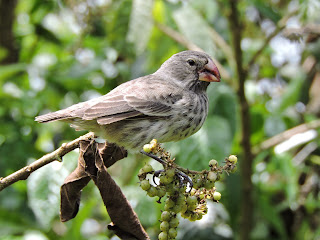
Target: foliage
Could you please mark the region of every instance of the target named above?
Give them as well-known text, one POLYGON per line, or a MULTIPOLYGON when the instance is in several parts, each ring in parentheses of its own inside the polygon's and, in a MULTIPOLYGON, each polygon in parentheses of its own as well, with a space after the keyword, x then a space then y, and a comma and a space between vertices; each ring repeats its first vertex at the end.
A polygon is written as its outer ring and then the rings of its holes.
MULTIPOLYGON (((17 1, 13 32, 16 40, 11 44, 19 51, 19 60, 14 63, 0 65, 0 176, 6 176, 56 148, 63 142, 74 139, 83 132, 76 132, 64 123, 38 124, 34 122, 34 117, 42 113, 56 110, 106 93, 122 82, 154 72, 171 54, 184 50, 193 44, 211 54, 221 65, 224 82, 209 87, 210 110, 205 125, 197 134, 180 142, 166 144, 166 148, 176 157, 178 165, 195 170, 207 168, 207 160, 212 158, 220 160, 231 153, 238 155, 240 170, 246 167, 240 164, 243 160, 243 146, 241 140, 241 124, 236 64, 232 50, 233 34, 228 20, 231 10, 228 1, 214 0, 192 1, 167 0, 149 1, 136 0, 100 1, 32 1, 17 1), (159 23, 178 33, 178 40, 161 28, 159 23)), ((245 92, 250 108, 251 132, 247 132, 253 147, 254 158, 252 174, 254 204, 252 208, 254 221, 251 239, 315 239, 320 236, 319 227, 320 204, 319 199, 319 132, 316 128, 303 131, 293 142, 285 139, 264 149, 264 141, 283 132, 296 126, 316 120, 320 114, 319 83, 319 25, 312 24, 319 21, 319 4, 317 0, 299 1, 279 1, 245 0, 238 3, 242 32, 241 48, 243 57, 242 62, 247 73, 245 92)), ((105 229, 108 219, 96 189, 91 184, 83 192, 80 210, 76 218, 66 223, 59 223, 59 188, 63 179, 74 166, 78 154, 66 155, 63 163, 56 163, 33 173, 27 181, 14 184, 0 193, 0 233, 1 239, 105 239, 105 229)), ((240 204, 246 201, 241 194, 243 176, 238 173, 220 181, 218 187, 223 197, 220 202, 223 207, 209 206, 208 218, 203 218, 199 224, 181 221, 183 227, 178 232, 178 239, 206 239, 219 238, 230 239, 237 238, 242 230, 239 226, 240 204)), ((138 171, 147 160, 141 156, 131 153, 127 159, 119 162, 109 170, 130 200, 146 230, 154 240, 159 233, 160 205, 146 197, 137 182, 138 171)), ((0 46, 0 61, 9 53, 4 46, 0 46)))

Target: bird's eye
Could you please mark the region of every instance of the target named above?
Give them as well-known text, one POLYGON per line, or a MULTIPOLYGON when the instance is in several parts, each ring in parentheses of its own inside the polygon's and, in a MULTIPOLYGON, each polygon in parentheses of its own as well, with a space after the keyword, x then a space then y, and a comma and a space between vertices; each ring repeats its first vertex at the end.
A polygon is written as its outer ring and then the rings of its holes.
POLYGON ((195 65, 195 61, 191 59, 187 60, 187 61, 190 66, 194 66, 195 65))

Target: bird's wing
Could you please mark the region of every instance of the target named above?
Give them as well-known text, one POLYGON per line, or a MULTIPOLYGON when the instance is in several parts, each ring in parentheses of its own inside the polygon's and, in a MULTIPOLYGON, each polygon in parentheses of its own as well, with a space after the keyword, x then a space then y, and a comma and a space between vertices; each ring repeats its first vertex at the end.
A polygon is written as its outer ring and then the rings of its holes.
POLYGON ((138 116, 142 118, 146 116, 161 117, 169 116, 174 103, 182 98, 181 94, 179 95, 174 87, 170 87, 166 86, 167 90, 163 91, 164 87, 161 82, 154 82, 151 87, 150 84, 143 84, 137 82, 127 86, 129 87, 125 89, 116 89, 108 94, 106 95, 90 107, 86 109, 81 118, 85 120, 92 120, 96 119, 99 124, 102 125, 138 116))

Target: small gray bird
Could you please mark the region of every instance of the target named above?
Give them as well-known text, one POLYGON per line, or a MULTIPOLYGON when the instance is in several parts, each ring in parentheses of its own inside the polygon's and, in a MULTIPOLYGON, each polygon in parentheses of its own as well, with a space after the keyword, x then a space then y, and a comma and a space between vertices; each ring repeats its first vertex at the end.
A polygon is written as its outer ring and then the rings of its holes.
POLYGON ((60 120, 71 124, 71 126, 77 130, 85 130, 94 132, 96 135, 105 139, 109 142, 115 143, 128 149, 140 150, 144 144, 148 143, 154 138, 161 142, 177 141, 188 137, 197 132, 203 124, 207 116, 208 110, 208 101, 206 90, 210 82, 220 82, 220 74, 216 66, 208 54, 202 52, 192 51, 184 51, 173 55, 167 60, 162 65, 155 73, 129 81, 120 85, 105 95, 91 100, 73 105, 68 108, 36 117, 35 120, 42 123, 60 120))

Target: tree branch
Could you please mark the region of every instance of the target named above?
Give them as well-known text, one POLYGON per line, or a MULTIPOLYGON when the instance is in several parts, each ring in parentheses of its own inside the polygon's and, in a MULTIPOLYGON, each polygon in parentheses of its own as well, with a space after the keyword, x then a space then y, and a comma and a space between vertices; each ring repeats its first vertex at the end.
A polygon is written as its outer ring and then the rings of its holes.
POLYGON ((279 21, 277 25, 275 30, 266 38, 263 44, 257 52, 253 55, 251 59, 247 65, 245 69, 248 71, 252 65, 256 62, 257 58, 261 55, 264 50, 268 45, 271 40, 280 32, 286 27, 286 24, 289 18, 296 14, 298 11, 298 9, 296 9, 285 16, 281 19, 279 21))
POLYGON ((225 55, 226 59, 228 62, 230 66, 230 67, 234 69, 236 64, 235 61, 234 55, 233 54, 232 49, 228 44, 218 32, 216 32, 214 28, 209 28, 210 37, 223 52, 225 55))
POLYGON ((11 185, 16 182, 21 180, 25 180, 29 177, 31 173, 44 166, 56 160, 61 161, 63 156, 68 153, 79 147, 79 142, 82 140, 88 140, 94 138, 94 133, 89 133, 84 135, 68 143, 65 143, 60 147, 54 151, 50 153, 45 155, 39 159, 27 166, 15 172, 4 178, 0 178, 0 191, 11 185))
POLYGON ((302 133, 311 129, 315 129, 320 128, 320 121, 318 118, 317 120, 311 121, 312 122, 302 124, 287 130, 272 137, 264 141, 260 144, 259 145, 254 147, 253 150, 254 154, 258 154, 262 151, 266 150, 275 146, 297 134, 302 133))
POLYGON ((252 172, 253 155, 252 152, 250 139, 251 135, 250 124, 250 114, 249 105, 245 95, 245 88, 246 72, 243 66, 243 53, 241 48, 242 32, 242 22, 239 15, 238 6, 238 0, 229 0, 230 8, 230 15, 228 16, 229 24, 232 36, 233 48, 236 64, 236 68, 238 83, 237 95, 239 99, 240 105, 241 127, 241 145, 243 149, 240 171, 242 183, 241 186, 241 200, 240 212, 241 210, 240 229, 241 229, 239 239, 243 240, 250 239, 250 233, 252 229, 253 209, 254 202, 252 197, 253 185, 251 180, 252 172))
POLYGON ((0 64, 8 64, 15 63, 18 61, 19 55, 19 51, 17 47, 15 42, 15 38, 13 30, 13 28, 15 17, 15 8, 17 4, 17 0, 6 1, 4 0, 5 1, 0 1, 0 36, 1 34, 0 41, 0 47, 6 50, 6 56, 2 59, 0 59, 0 64))

